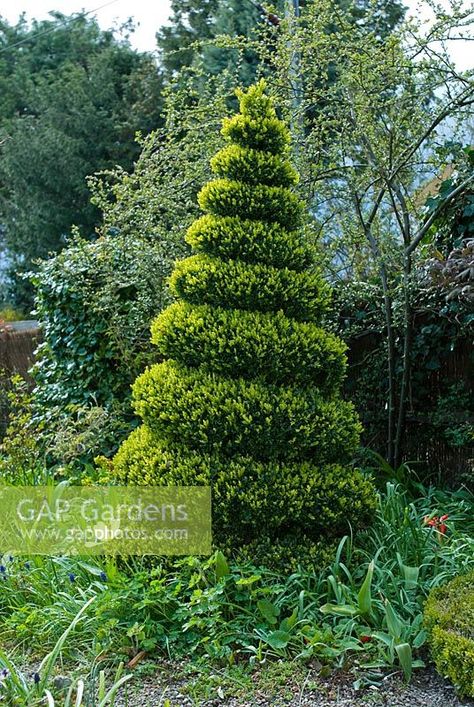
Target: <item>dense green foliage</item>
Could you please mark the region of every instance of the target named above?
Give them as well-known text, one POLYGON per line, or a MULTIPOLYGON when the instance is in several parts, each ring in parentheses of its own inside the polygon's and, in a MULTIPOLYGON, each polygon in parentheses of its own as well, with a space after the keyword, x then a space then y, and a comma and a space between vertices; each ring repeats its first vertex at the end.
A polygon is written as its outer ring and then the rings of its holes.
MULTIPOLYGON (((195 197, 209 170, 207 162, 215 137, 213 131, 197 140, 203 112, 211 104, 218 117, 224 111, 222 89, 209 86, 194 107, 176 111, 177 94, 167 101, 164 112, 168 127, 155 131, 140 141, 142 152, 131 174, 119 168, 99 175, 89 180, 94 202, 101 212, 100 237, 92 243, 77 237, 62 253, 42 263, 34 277, 36 296, 36 314, 43 331, 43 343, 38 351, 34 374, 36 385, 32 398, 27 405, 28 433, 39 442, 29 457, 32 475, 37 478, 46 453, 50 465, 74 463, 74 448, 79 465, 91 463, 95 454, 112 454, 133 423, 133 414, 128 404, 131 383, 150 359, 149 327, 153 318, 172 298, 166 283, 175 259, 189 252, 180 229, 190 223, 197 212, 195 197)), ((24 477, 28 463, 20 451, 25 445, 21 433, 16 443, 13 438, 20 430, 13 424, 10 443, 3 450, 12 472, 24 477)))
POLYGON ((170 287, 177 296, 192 304, 204 304, 264 312, 282 311, 289 317, 302 321, 314 321, 320 316, 328 302, 328 289, 320 274, 307 271, 300 272, 284 268, 276 268, 265 263, 252 264, 233 260, 226 261, 202 254, 198 254, 190 257, 177 265, 170 279, 170 287))
POLYGON ((408 673, 421 664, 427 637, 423 622, 423 605, 431 589, 461 573, 474 571, 473 497, 465 493, 454 494, 419 488, 417 497, 410 497, 401 487, 388 484, 379 497, 370 529, 342 540, 336 557, 316 571, 274 572, 250 562, 229 562, 219 553, 207 559, 185 558, 150 568, 148 559, 131 558, 126 561, 97 563, 97 558, 29 558, 3 558, 4 578, 0 584, 0 616, 3 640, 8 647, 12 641, 39 645, 38 651, 49 651, 88 599, 94 599, 63 651, 65 657, 76 659, 79 651, 89 663, 89 655, 115 660, 145 650, 152 660, 153 675, 161 658, 200 660, 203 673, 222 674, 223 666, 240 666, 239 680, 246 683, 258 679, 251 665, 260 670, 290 659, 292 672, 304 661, 320 661, 327 671, 334 667, 340 680, 341 666, 360 684, 381 685, 399 663, 396 648, 402 641, 411 648, 411 660, 404 663, 408 673), (423 522, 425 516, 449 514, 447 534, 443 535, 423 522), (365 579, 374 560, 369 599, 365 579))
MULTIPOLYGON (((319 677, 334 669, 361 685, 383 686, 389 673, 409 679, 431 652, 441 674, 450 678, 461 693, 473 695, 474 503, 470 491, 473 400, 470 382, 473 285, 472 275, 473 149, 446 139, 446 132, 462 134, 472 112, 472 75, 454 67, 442 41, 467 29, 471 15, 453 1, 450 14, 438 11, 430 33, 414 19, 387 35, 401 14, 398 2, 354 0, 303 2, 300 22, 291 16, 290 3, 275 5, 273 17, 247 0, 173 0, 174 25, 159 34, 165 89, 152 61, 132 53, 126 43, 77 16, 33 25, 46 31, 35 40, 26 25, 2 26, 0 55, 1 121, 11 138, 1 145, 13 188, 25 196, 28 228, 46 214, 54 223, 80 204, 86 169, 98 169, 90 149, 96 148, 103 171, 86 180, 94 198, 83 211, 82 234, 90 237, 102 212, 97 241, 79 237, 36 272, 37 310, 45 334, 35 370, 36 388, 0 375, 0 410, 7 410, 8 432, 0 446, 0 477, 6 484, 83 483, 212 486, 214 537, 219 550, 210 558, 111 560, 0 556, 0 698, 26 706, 47 689, 65 706, 79 686, 74 674, 68 691, 52 675, 58 652, 92 670, 86 700, 90 700, 99 666, 147 653, 152 664, 141 664, 136 672, 156 671, 155 659, 177 660, 190 659, 213 695, 224 674, 249 701, 260 680, 297 672, 302 696, 317 665, 319 677), (240 95, 241 113, 228 117, 236 102, 229 89, 270 73, 281 115, 259 85, 240 95), (455 492, 422 485, 420 465, 397 464, 403 458, 422 460, 438 483, 462 471, 463 489, 455 492), (25 664, 24 646, 53 651, 33 681, 14 666, 25 664), (363 443, 388 454, 391 464, 358 444, 361 429, 357 408, 366 427, 363 443), (160 128, 132 143, 132 132, 138 124, 148 133, 157 114, 160 128), (43 212, 33 209, 30 186, 38 199, 47 191, 43 212), (287 117, 294 137, 290 162, 289 133, 280 116, 287 117), (356 450, 365 472, 352 468, 356 450), (93 124, 105 147, 94 146, 93 124), (76 183, 78 154, 85 169, 76 183), (61 182, 70 201, 59 202, 61 182), (225 147, 217 132, 224 118, 225 147)), ((3 182, 3 204, 15 205, 3 182)))
MULTIPOLYGON (((432 228, 432 234, 439 252, 436 254, 438 261, 446 258, 453 249, 460 248, 463 244, 474 236, 474 192, 471 182, 466 189, 461 190, 458 198, 448 203, 445 209, 436 215, 432 228)), ((447 140, 438 149, 446 163, 446 167, 437 183, 429 189, 425 206, 429 215, 434 214, 453 188, 459 188, 465 179, 471 175, 474 168, 474 146, 466 145, 459 141, 447 140)), ((466 274, 465 281, 468 285, 470 277, 466 274)))
POLYGON ((208 371, 247 378, 258 377, 272 383, 281 384, 290 379, 302 385, 316 385, 321 392, 329 392, 342 378, 346 368, 345 349, 340 340, 327 334, 324 330, 290 318, 282 312, 277 313, 216 308, 208 305, 192 306, 185 302, 178 302, 171 306, 152 324, 152 340, 167 358, 179 358, 188 366, 194 367, 199 366, 208 371), (286 357, 281 357, 281 340, 287 341, 286 357))
MULTIPOLYGON (((126 38, 100 29, 96 21, 77 14, 70 17, 55 13, 52 18, 29 26, 23 18, 14 27, 0 21, 0 87, 2 98, 0 113, 0 138, 2 154, 0 165, 1 200, 0 205, 0 221, 5 227, 5 242, 10 255, 12 272, 27 270, 36 258, 43 257, 62 248, 73 223, 79 227, 86 238, 92 237, 99 218, 98 210, 91 202, 85 178, 94 172, 119 165, 129 170, 140 151, 134 137, 137 131, 148 132, 157 127, 161 119, 162 85, 158 69, 151 56, 133 51, 126 38)), ((16 299, 28 298, 19 280, 14 281, 16 299)))
POLYGON ((265 223, 246 219, 241 216, 235 217, 216 217, 209 214, 196 220, 187 231, 186 240, 194 249, 212 256, 219 256, 226 260, 239 260, 251 263, 265 262, 269 266, 277 268, 287 267, 292 270, 299 271, 303 270, 312 263, 313 255, 310 245, 302 231, 289 232, 278 224, 265 223))
POLYGON ((131 383, 150 360, 149 323, 157 311, 170 302, 165 283, 172 264, 172 246, 165 253, 161 242, 153 243, 145 238, 108 233, 91 243, 79 238, 55 257, 42 263, 34 278, 36 289, 35 314, 40 321, 42 336, 32 373, 35 385, 31 395, 24 397, 18 388, 12 392, 9 428, 1 449, 0 472, 6 478, 41 479, 48 468, 50 474, 64 475, 80 473, 87 469, 97 454, 113 454, 121 441, 135 424, 135 417, 129 403, 131 383))
POLYGON ((161 28, 156 35, 165 77, 170 78, 175 76, 185 67, 194 67, 202 65, 206 74, 217 75, 226 69, 236 70, 239 83, 249 84, 255 79, 258 62, 257 54, 248 47, 242 49, 237 46, 223 46, 214 40, 222 35, 234 39, 241 36, 244 40, 255 40, 258 36, 258 28, 262 15, 252 2, 237 0, 171 0, 172 14, 169 25, 161 28))
MULTIPOLYGON (((85 472, 97 454, 113 455, 121 441, 135 424, 135 417, 129 403, 131 383, 150 360, 149 325, 156 312, 171 301, 165 284, 174 258, 181 249, 169 240, 153 241, 135 234, 111 233, 104 227, 104 235, 92 243, 80 238, 53 258, 42 262, 34 278, 36 288, 35 315, 40 322, 42 337, 31 373, 34 379, 34 390, 28 395, 17 384, 8 397, 6 387, 0 396, 1 428, 2 435, 8 421, 7 436, 0 448, 0 473, 5 478, 35 482, 48 474, 62 476, 85 472)), ((120 220, 116 215, 117 231, 120 220)))
MULTIPOLYGON (((368 517, 374 502, 370 483, 350 467, 361 428, 350 403, 341 401, 339 391, 345 365, 343 344, 318 326, 328 302, 328 287, 316 269, 307 269, 296 256, 295 269, 267 264, 265 252, 271 252, 268 241, 253 262, 225 257, 226 246, 219 252, 219 240, 214 238, 214 256, 208 252, 208 240, 196 238, 202 219, 191 227, 191 239, 201 252, 177 264, 170 285, 181 301, 162 313, 153 324, 153 341, 167 360, 148 369, 134 384, 134 406, 144 423, 120 448, 113 464, 119 480, 163 484, 209 484, 213 489, 215 543, 244 552, 246 546, 259 545, 268 561, 310 560, 323 556, 348 522, 359 528, 368 517)), ((236 237, 240 242, 248 221, 258 224, 254 232, 277 229, 277 263, 282 237, 296 243, 304 206, 285 184, 296 181, 292 168, 286 164, 289 134, 260 83, 240 95, 241 113, 224 122, 223 135, 238 147, 239 163, 244 166, 240 175, 234 161, 221 158, 232 151, 222 150, 212 164, 216 177, 199 194, 200 205, 211 214, 205 222, 208 234, 217 223, 219 234, 237 224, 236 237), (266 183, 257 185, 248 175, 253 158, 260 167, 269 154, 269 170, 258 169, 266 183), (247 217, 239 224, 239 214, 247 217)))
MULTIPOLYGON (((247 86, 253 82, 263 68, 257 44, 263 41, 270 51, 274 51, 276 39, 286 16, 291 12, 287 0, 277 0, 269 5, 251 0, 171 0, 172 13, 169 23, 157 32, 157 42, 165 78, 169 80, 176 77, 184 68, 199 68, 202 72, 202 80, 209 76, 215 76, 228 69, 236 73, 239 84, 247 86)), ((404 5, 398 0, 376 0, 372 2, 365 0, 337 0, 337 7, 349 16, 354 24, 363 24, 366 31, 372 31, 378 36, 387 35, 397 24, 404 15, 404 5)), ((304 18, 306 8, 314 4, 313 0, 300 0, 299 5, 304 18)), ((327 24, 327 32, 334 31, 334 22, 327 24)))
POLYGON ((431 651, 438 670, 443 676, 449 677, 459 691, 461 695, 474 697, 474 637, 473 633, 474 619, 474 573, 471 573, 454 579, 446 585, 433 591, 428 598, 425 610, 425 622, 430 634, 431 651))
POLYGON ((96 403, 100 405, 108 404, 115 398, 123 399, 127 394, 130 385, 143 365, 140 354, 148 345, 148 324, 154 313, 168 301, 164 286, 169 267, 167 259, 158 244, 153 245, 145 239, 107 235, 90 244, 80 239, 53 259, 44 261, 34 279, 36 287, 36 315, 42 326, 43 341, 38 350, 34 374, 37 386, 36 398, 39 405, 96 403))
POLYGON ((144 420, 148 428, 156 433, 161 440, 173 443, 182 442, 194 450, 211 453, 222 451, 223 455, 248 454, 260 459, 317 459, 322 464, 340 459, 346 463, 357 444, 360 428, 350 403, 332 399, 327 402, 316 388, 296 389, 287 380, 284 386, 263 382, 256 378, 247 379, 222 376, 214 372, 208 373, 198 368, 189 370, 174 361, 167 361, 155 366, 134 383, 135 409, 144 420))
MULTIPOLYGON (((34 277, 37 294, 36 315, 43 330, 43 344, 38 352, 34 373, 36 385, 32 396, 22 396, 17 389, 11 411, 8 438, 2 448, 1 472, 11 479, 18 478, 35 483, 46 474, 67 475, 88 472, 94 457, 99 454, 111 456, 136 420, 129 404, 130 384, 154 354, 151 350, 149 331, 151 320, 172 299, 166 283, 175 259, 187 253, 188 249, 182 238, 182 229, 197 215, 196 194, 209 172, 208 161, 217 138, 220 116, 225 114, 226 82, 204 88, 193 107, 183 106, 180 99, 187 93, 184 87, 167 98, 164 111, 166 126, 141 139, 142 152, 131 174, 120 168, 100 174, 88 181, 95 206, 100 210, 102 220, 97 241, 91 243, 77 237, 61 254, 41 264, 34 277), (211 106, 215 114, 207 133, 202 135, 201 122, 211 106)), ((2 433, 7 421, 8 398, 5 391, 2 400, 2 433)), ((300 259, 308 249, 299 236, 300 250, 300 259)), ((288 248, 283 244, 282 253, 288 253, 288 248)))
MULTIPOLYGON (((413 283, 413 326, 411 359, 412 369, 412 383, 404 444, 404 458, 409 459, 420 478, 434 480, 442 479, 456 487, 460 482, 473 489, 471 462, 474 438, 473 429, 474 398, 471 384, 474 356, 471 345, 472 305, 459 296, 446 297, 446 292, 460 291, 462 287, 450 273, 444 288, 424 278, 413 283)), ((336 288, 335 329, 349 345, 351 356, 345 391, 354 403, 364 425, 363 444, 385 455, 387 418, 386 393, 388 384, 386 365, 386 324, 383 311, 383 296, 379 285, 372 281, 345 283, 336 288)), ((400 315, 401 303, 398 292, 394 298, 398 316, 394 324, 396 335, 396 375, 399 382, 402 372, 402 342, 403 326, 400 315)), ((437 261, 435 273, 439 277, 441 262, 437 261)))

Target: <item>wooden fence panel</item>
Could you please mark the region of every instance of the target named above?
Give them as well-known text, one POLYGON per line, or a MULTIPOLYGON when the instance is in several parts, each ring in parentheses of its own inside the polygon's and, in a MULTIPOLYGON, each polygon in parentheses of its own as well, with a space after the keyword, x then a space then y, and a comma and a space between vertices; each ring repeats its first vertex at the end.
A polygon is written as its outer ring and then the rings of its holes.
POLYGON ((18 373, 28 380, 28 371, 33 362, 34 356, 34 352, 38 344, 40 337, 40 331, 37 322, 21 322, 19 323, 13 323, 0 332, 0 367, 10 374, 18 373))
POLYGON ((9 379, 12 374, 19 374, 32 385, 33 383, 28 372, 34 362, 34 352, 41 338, 40 330, 36 321, 14 323, 2 326, 0 330, 0 442, 6 429, 8 418, 8 399, 9 379))
MULTIPOLYGON (((461 382, 466 390, 474 393, 474 359, 472 351, 472 339, 458 340, 454 350, 442 356, 439 361, 439 367, 432 371, 423 373, 423 404, 409 400, 406 418, 406 430, 403 447, 403 459, 408 462, 412 462, 414 470, 419 470, 422 476, 427 475, 435 481, 437 478, 455 484, 464 483, 471 487, 474 483, 474 442, 460 446, 449 444, 447 438, 439 434, 439 429, 433 424, 432 415, 436 410, 439 400, 450 386, 461 382)), ((379 389, 380 395, 375 395, 368 401, 366 409, 359 411, 363 421, 367 422, 362 441, 385 457, 386 452, 386 391, 379 389)), ((380 338, 371 334, 349 343, 349 368, 346 389, 349 399, 357 388, 361 369, 371 358, 380 345, 380 338)), ((381 380, 378 384, 385 386, 387 382, 381 380)), ((467 420, 472 424, 474 420, 467 420)))

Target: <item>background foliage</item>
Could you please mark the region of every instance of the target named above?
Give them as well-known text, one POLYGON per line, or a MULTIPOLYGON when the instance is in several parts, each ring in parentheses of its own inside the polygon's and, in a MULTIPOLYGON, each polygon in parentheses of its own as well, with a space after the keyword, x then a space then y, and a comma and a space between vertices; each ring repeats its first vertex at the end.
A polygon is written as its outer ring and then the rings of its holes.
MULTIPOLYGON (((50 19, 28 25, 24 18, 12 27, 3 18, 0 23, 0 90, 3 98, 0 113, 0 221, 4 228, 3 238, 8 251, 11 273, 28 270, 34 261, 62 248, 72 225, 76 225, 85 237, 91 239, 100 213, 90 199, 85 178, 96 171, 117 165, 130 169, 140 150, 134 138, 137 131, 147 133, 161 124, 162 80, 157 66, 151 56, 133 51, 126 38, 127 28, 120 34, 101 30, 96 21, 80 15, 66 16, 54 12, 50 19)), ((31 302, 30 292, 15 275, 10 295, 17 301, 31 302)))

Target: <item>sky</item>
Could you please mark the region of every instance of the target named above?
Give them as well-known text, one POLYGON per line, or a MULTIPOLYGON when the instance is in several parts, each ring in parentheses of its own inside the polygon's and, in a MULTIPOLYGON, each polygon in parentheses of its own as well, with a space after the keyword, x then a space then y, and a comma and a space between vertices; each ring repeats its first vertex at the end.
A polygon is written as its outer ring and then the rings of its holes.
MULTIPOLYGON (((130 39, 133 46, 140 50, 154 51, 156 48, 155 33, 162 25, 167 23, 170 13, 171 0, 105 0, 1 0, 0 9, 0 15, 4 16, 9 22, 15 22, 21 12, 25 12, 28 18, 46 19, 49 11, 53 9, 69 14, 77 12, 92 10, 91 16, 96 16, 102 28, 106 29, 111 27, 116 22, 120 23, 125 21, 130 17, 134 18, 137 27, 130 39)), ((473 68, 474 62, 472 58, 473 42, 456 41, 451 43, 450 52, 460 70, 473 68)), ((426 4, 421 0, 404 0, 410 12, 420 5, 423 15, 427 18, 426 4)), ((470 0, 464 0, 466 7, 470 4, 470 0)), ((441 0, 441 4, 446 4, 446 0, 441 0)))
POLYGON ((90 16, 96 16, 100 25, 104 29, 108 29, 117 21, 121 23, 133 16, 137 28, 130 39, 133 46, 140 50, 154 51, 156 49, 155 34, 158 28, 167 23, 168 18, 171 13, 170 8, 171 4, 170 0, 114 0, 0 0, 0 15, 4 16, 10 22, 15 22, 21 12, 25 12, 28 18, 47 19, 49 10, 57 10, 67 15, 77 12, 95 10, 90 16))

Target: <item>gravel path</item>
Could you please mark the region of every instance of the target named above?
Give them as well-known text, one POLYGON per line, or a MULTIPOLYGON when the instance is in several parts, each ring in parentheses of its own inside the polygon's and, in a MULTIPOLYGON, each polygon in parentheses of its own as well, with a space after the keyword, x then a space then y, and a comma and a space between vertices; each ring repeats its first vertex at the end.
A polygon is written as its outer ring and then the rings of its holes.
MULTIPOLYGON (((150 676, 142 679, 129 687, 127 698, 122 697, 115 707, 163 707, 168 704, 172 707, 305 707, 386 707, 474 707, 474 701, 461 701, 456 697, 453 687, 442 679, 430 668, 419 672, 407 688, 398 678, 387 678, 383 683, 381 688, 368 688, 358 691, 354 690, 350 681, 335 677, 323 679, 311 675, 311 670, 301 684, 287 684, 272 690, 273 694, 269 696, 262 693, 257 686, 253 695, 248 697, 226 697, 225 688, 215 687, 214 696, 209 699, 195 698, 189 696, 190 681, 180 683, 168 678, 150 676)), ((178 665, 175 674, 179 672, 178 665)))

